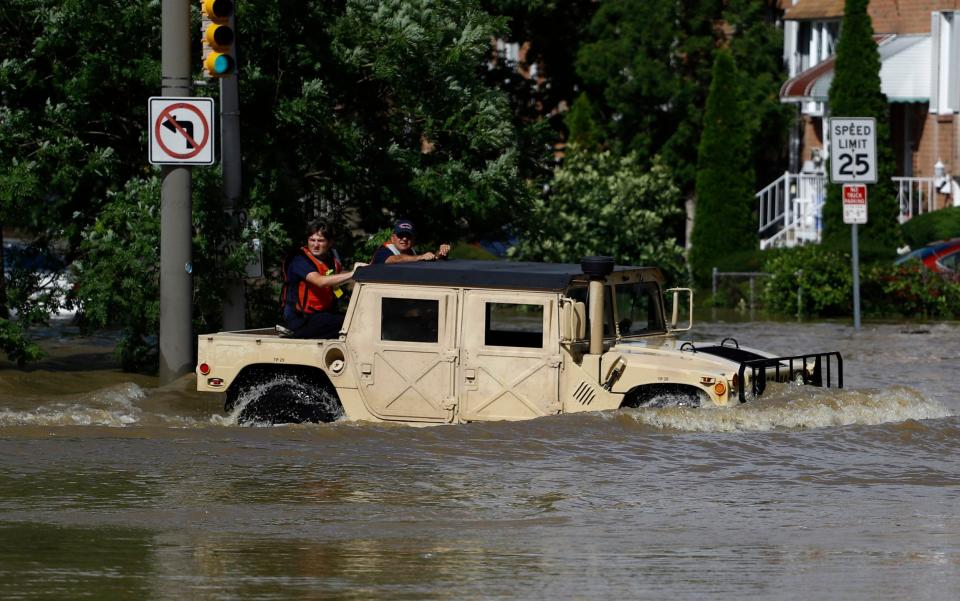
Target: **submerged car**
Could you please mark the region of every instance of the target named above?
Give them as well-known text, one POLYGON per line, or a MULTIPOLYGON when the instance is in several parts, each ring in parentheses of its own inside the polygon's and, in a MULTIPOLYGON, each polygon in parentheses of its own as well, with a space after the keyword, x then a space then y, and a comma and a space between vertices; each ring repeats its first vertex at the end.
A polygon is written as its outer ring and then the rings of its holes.
POLYGON ((843 364, 839 352, 800 353, 780 357, 741 345, 733 339, 695 343, 675 337, 692 326, 692 290, 683 288, 663 289, 663 275, 657 267, 616 266, 610 257, 588 257, 580 265, 487 261, 419 262, 359 267, 339 338, 328 340, 285 339, 270 329, 200 335, 198 343, 197 389, 224 395, 225 409, 242 421, 297 422, 348 419, 424 424, 526 419, 557 414, 657 405, 722 406, 744 402, 763 393, 768 381, 843 387, 843 364), (664 293, 671 297, 670 318, 665 310, 664 293), (686 319, 679 323, 681 304, 686 308, 686 319))
POLYGON ((913 261, 919 261, 926 267, 934 272, 948 274, 960 274, 960 238, 935 242, 908 253, 895 261, 895 265, 901 265, 913 261))

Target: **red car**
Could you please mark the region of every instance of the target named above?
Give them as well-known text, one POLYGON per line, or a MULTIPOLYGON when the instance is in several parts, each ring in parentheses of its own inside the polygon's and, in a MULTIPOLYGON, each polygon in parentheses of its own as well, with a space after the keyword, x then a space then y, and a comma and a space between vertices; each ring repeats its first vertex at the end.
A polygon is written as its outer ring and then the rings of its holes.
POLYGON ((932 243, 911 252, 898 259, 895 264, 900 265, 911 260, 919 260, 929 269, 937 273, 954 274, 960 274, 960 237, 954 239, 932 243))

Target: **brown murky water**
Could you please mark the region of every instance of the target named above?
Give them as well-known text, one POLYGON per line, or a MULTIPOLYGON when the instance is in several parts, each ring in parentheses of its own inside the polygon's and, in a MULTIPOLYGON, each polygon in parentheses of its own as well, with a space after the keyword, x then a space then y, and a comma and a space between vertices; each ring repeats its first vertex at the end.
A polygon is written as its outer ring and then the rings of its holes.
POLYGON ((734 336, 743 343, 785 354, 800 350, 840 350, 845 358, 846 390, 780 388, 757 403, 726 409, 646 409, 505 423, 419 428, 353 423, 273 427, 239 427, 218 413, 217 402, 192 392, 190 379, 159 389, 153 379, 122 374, 109 368, 109 338, 79 341, 50 334, 55 358, 31 372, 0 369, 0 599, 371 599, 529 598, 950 600, 960 598, 960 400, 957 383, 960 325, 866 325, 859 335, 843 324, 709 323, 699 325, 695 339, 734 336))

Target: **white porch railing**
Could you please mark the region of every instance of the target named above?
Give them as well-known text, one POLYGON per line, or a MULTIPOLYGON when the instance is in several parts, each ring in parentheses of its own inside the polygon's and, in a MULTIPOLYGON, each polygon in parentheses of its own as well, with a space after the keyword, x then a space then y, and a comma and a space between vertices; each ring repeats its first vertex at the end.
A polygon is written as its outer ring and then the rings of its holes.
POLYGON ((897 188, 897 195, 899 210, 899 220, 901 224, 916 216, 936 210, 937 191, 936 186, 936 178, 932 177, 911 178, 907 177, 893 177, 892 179, 897 188))
MULTIPOLYGON (((807 243, 820 243, 822 224, 822 209, 826 196, 826 180, 824 175, 786 173, 755 195, 758 201, 760 245, 762 250, 773 247, 791 247, 807 243)), ((937 189, 937 177, 892 177, 892 183, 896 186, 899 209, 899 222, 903 223, 916 216, 937 210, 950 202, 943 202, 944 192, 937 189)), ((960 198, 960 188, 955 181, 949 181, 950 193, 960 198)))
POLYGON ((759 228, 761 249, 773 247, 791 247, 806 243, 819 243, 822 229, 822 207, 825 200, 825 179, 823 175, 813 174, 792 174, 787 172, 755 195, 758 200, 759 228))

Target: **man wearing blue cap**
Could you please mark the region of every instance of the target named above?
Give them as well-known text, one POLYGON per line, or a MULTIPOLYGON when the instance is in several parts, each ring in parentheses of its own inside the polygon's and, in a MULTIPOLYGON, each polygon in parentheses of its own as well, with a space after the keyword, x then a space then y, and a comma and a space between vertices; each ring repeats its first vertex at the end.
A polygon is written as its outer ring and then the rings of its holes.
POLYGON ((433 261, 439 259, 446 259, 451 246, 443 243, 436 252, 427 252, 419 255, 413 246, 416 231, 414 225, 410 220, 401 219, 396 222, 391 239, 375 252, 371 260, 372 264, 384 263, 389 264, 414 261, 433 261))

